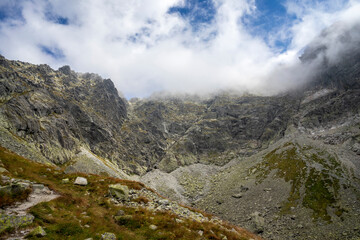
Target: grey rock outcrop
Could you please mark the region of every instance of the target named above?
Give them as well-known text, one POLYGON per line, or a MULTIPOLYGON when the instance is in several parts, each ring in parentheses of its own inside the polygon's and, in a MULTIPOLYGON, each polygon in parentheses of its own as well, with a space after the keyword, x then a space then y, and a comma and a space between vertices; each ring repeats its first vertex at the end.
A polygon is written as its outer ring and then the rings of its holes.
POLYGON ((23 215, 17 216, 19 215, 11 215, 4 213, 0 212, 0 233, 4 232, 5 230, 10 229, 22 227, 32 224, 34 219, 34 216, 30 214, 23 215))
POLYGON ((127 186, 120 184, 113 184, 109 186, 109 192, 110 196, 112 196, 121 201, 125 201, 128 200, 129 194, 129 190, 127 186))
POLYGON ((86 178, 82 177, 77 177, 74 182, 75 186, 76 185, 86 186, 88 183, 86 178))
POLYGON ((20 195, 26 191, 31 189, 31 185, 29 183, 21 182, 16 182, 18 183, 13 183, 8 185, 2 186, 0 186, 0 194, 6 194, 16 196, 16 195, 20 195))
POLYGON ((116 235, 114 233, 106 232, 105 233, 101 235, 101 239, 104 240, 116 240, 116 235))

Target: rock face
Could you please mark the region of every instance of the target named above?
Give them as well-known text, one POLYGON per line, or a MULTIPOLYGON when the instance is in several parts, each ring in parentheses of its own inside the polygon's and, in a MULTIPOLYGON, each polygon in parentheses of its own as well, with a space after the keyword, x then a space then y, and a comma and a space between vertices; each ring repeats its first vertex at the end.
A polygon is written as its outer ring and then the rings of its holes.
POLYGON ((1 145, 35 160, 44 162, 49 161, 56 164, 64 164, 74 159, 80 148, 84 147, 105 158, 109 158, 116 162, 121 156, 113 150, 118 148, 119 143, 116 139, 121 131, 121 126, 127 115, 126 104, 119 96, 117 91, 110 79, 104 79, 94 74, 78 74, 72 71, 67 67, 55 71, 45 64, 37 66, 17 61, 9 61, 1 57, 0 62, 0 117, 1 145))
MULTIPOLYGON (((224 94, 203 101, 193 102, 183 99, 161 99, 135 103, 132 110, 139 120, 135 120, 143 123, 148 136, 150 147, 155 147, 154 151, 158 154, 158 162, 148 158, 149 166, 154 166, 166 172, 171 172, 180 166, 184 166, 199 163, 222 165, 226 164, 237 155, 251 155, 268 146, 270 142, 281 138, 286 128, 288 120, 296 108, 297 100, 291 96, 277 97, 240 96, 224 94), (156 142, 157 146, 151 146, 156 142)), ((141 153, 143 149, 139 149, 134 152, 141 153)), ((139 159, 144 158, 139 155, 139 159)))
POLYGON ((299 100, 289 95, 280 97, 239 96, 223 94, 206 99, 166 98, 156 98, 143 101, 135 101, 128 103, 120 98, 112 82, 108 79, 104 79, 94 74, 79 74, 74 72, 67 66, 56 71, 45 65, 38 66, 17 61, 11 61, 1 58, 0 85, 0 117, 1 145, 31 159, 44 162, 49 161, 56 164, 68 164, 68 172, 82 171, 98 174, 105 173, 117 177, 126 177, 119 169, 131 174, 142 174, 154 168, 158 168, 167 172, 174 171, 177 167, 198 163, 224 165, 238 154, 251 155, 266 147, 269 143, 282 137, 288 122, 299 100))
POLYGON ((224 165, 239 154, 249 156, 267 147, 269 143, 280 139, 284 134, 289 120, 299 104, 299 98, 289 95, 274 97, 242 96, 222 94, 205 99, 171 97, 127 102, 119 97, 113 83, 94 74, 77 74, 67 67, 55 71, 46 65, 37 66, 17 61, 9 61, 3 58, 0 62, 1 66, 0 85, 0 130, 3 136, 0 140, 2 145, 20 154, 38 161, 50 161, 56 164, 68 164, 68 172, 82 171, 98 174, 105 173, 117 177, 126 177, 121 170, 131 174, 142 174, 156 167, 169 173, 179 167, 199 163, 224 165))

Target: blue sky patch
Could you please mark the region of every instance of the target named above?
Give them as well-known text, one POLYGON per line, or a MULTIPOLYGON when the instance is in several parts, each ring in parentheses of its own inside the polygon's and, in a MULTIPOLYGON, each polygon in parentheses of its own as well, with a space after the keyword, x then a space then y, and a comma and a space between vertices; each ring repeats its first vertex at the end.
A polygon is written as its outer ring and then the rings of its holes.
POLYGON ((288 14, 284 5, 285 4, 285 0, 270 1, 266 0, 256 0, 256 4, 257 10, 254 15, 246 15, 242 20, 247 31, 254 36, 263 38, 267 44, 271 47, 276 49, 281 52, 285 52, 291 42, 292 37, 287 33, 283 36, 279 36, 279 31, 286 26, 290 27, 297 19, 295 15, 288 14), (275 36, 275 40, 271 38, 275 36))
POLYGON ((51 12, 47 12, 45 15, 47 20, 54 23, 64 25, 69 25, 70 23, 69 24, 69 19, 65 17, 59 16, 51 12))
MULTIPOLYGON (((262 38, 272 48, 277 49, 277 51, 283 52, 287 50, 287 48, 291 42, 292 37, 290 35, 279 37, 281 36, 275 36, 282 27, 287 26, 291 26, 295 20, 297 20, 295 15, 289 15, 284 6, 286 0, 277 0, 273 1, 265 0, 256 0, 255 5, 256 3, 257 11, 251 15, 245 15, 242 19, 244 26, 251 35, 262 38), (274 35, 276 40, 272 40, 274 35)), ((194 32, 198 31, 201 27, 212 24, 216 14, 216 9, 212 0, 185 0, 184 4, 180 6, 175 6, 169 9, 169 14, 178 14, 190 23, 194 32)))
POLYGON ((15 0, 13 2, 9 2, 5 4, 1 5, 0 10, 0 22, 2 22, 6 21, 10 19, 24 20, 22 14, 22 8, 20 4, 16 4, 17 1, 15 0))
POLYGON ((59 16, 59 18, 58 16, 55 20, 56 23, 63 25, 69 25, 69 19, 64 17, 59 16))
POLYGON ((175 6, 169 9, 169 13, 172 14, 178 14, 185 19, 187 19, 192 27, 194 31, 196 31, 204 25, 209 24, 211 24, 216 14, 216 10, 212 0, 185 0, 185 2, 183 6, 175 6))
POLYGON ((56 47, 49 47, 44 45, 40 45, 39 47, 44 54, 45 52, 45 54, 50 56, 55 59, 61 59, 65 58, 65 56, 62 50, 56 47))

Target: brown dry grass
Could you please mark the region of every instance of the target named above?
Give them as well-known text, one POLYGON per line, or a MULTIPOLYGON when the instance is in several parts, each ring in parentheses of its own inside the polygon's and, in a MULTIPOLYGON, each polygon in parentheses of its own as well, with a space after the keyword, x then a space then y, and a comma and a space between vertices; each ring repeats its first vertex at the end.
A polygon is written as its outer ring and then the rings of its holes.
MULTIPOLYGON (((244 230, 228 225, 220 226, 220 225, 208 222, 202 223, 187 219, 180 223, 176 221, 177 216, 169 212, 154 212, 144 208, 133 208, 114 205, 106 196, 108 192, 108 186, 111 184, 120 183, 126 185, 131 189, 135 189, 139 190, 146 187, 144 184, 133 181, 124 180, 96 175, 74 174, 66 174, 62 171, 53 167, 33 162, 19 156, 9 151, 4 148, 0 147, 0 158, 13 177, 30 180, 36 182, 43 183, 62 196, 50 202, 43 202, 33 207, 30 211, 35 217, 35 225, 43 226, 47 233, 47 239, 83 239, 90 238, 99 239, 102 232, 112 232, 116 234, 119 239, 146 240, 175 239, 191 240, 202 239, 221 239, 221 236, 226 236, 228 240, 247 239, 260 239, 260 238, 244 230), (89 183, 87 186, 79 186, 72 184, 77 176, 82 176, 87 178, 89 183), (128 217, 121 218, 116 220, 114 217, 119 210, 123 210, 128 217), (65 184, 60 181, 64 178, 69 178, 71 182, 65 184), (157 226, 158 230, 152 230, 148 227, 153 224, 157 226), (199 235, 198 230, 203 231, 203 236, 199 235), (233 227, 236 231, 230 231, 233 227), (20 167, 23 171, 18 171, 20 167)), ((139 197, 137 201, 146 203, 149 200, 144 197, 139 197)))
POLYGON ((24 190, 11 193, 4 192, 0 192, 0 208, 2 208, 13 205, 14 204, 17 202, 20 202, 26 200, 31 192, 31 189, 24 189, 24 190))

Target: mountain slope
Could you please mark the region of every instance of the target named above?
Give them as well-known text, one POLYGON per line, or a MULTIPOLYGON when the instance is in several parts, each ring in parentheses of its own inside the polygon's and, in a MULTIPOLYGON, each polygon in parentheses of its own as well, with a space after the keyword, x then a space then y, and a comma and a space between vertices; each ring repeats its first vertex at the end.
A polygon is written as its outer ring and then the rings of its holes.
MULTIPOLYGON (((157 193, 140 183, 95 175, 80 174, 89 181, 85 184, 75 185, 78 174, 65 174, 62 169, 36 163, 15 154, 0 146, 0 164, 7 172, 3 172, 1 177, 0 198, 2 202, 0 213, 0 239, 18 238, 22 237, 37 226, 41 226, 44 231, 45 236, 38 236, 30 233, 27 238, 32 239, 83 239, 92 237, 94 239, 105 239, 102 235, 112 235, 119 239, 132 239, 136 240, 151 239, 257 239, 261 238, 245 230, 227 223, 213 216, 177 204, 161 197, 157 193), (13 192, 16 186, 26 186, 33 196, 38 196, 43 191, 45 199, 40 203, 30 208, 29 213, 16 215, 20 212, 11 213, 15 210, 3 205, 6 194, 5 190, 10 186, 13 192), (124 198, 119 199, 109 190, 115 185, 128 192, 115 192, 124 198), (56 193, 55 198, 52 202, 49 193, 45 194, 47 186, 56 193)), ((18 197, 12 200, 19 201, 18 197)))
POLYGON ((133 99, 129 101, 120 98, 112 82, 93 74, 77 74, 66 66, 56 71, 45 65, 38 66, 18 61, 0 60, 0 145, 32 160, 62 167, 66 174, 77 172, 92 173, 128 179, 138 179, 167 197, 186 203, 215 214, 233 223, 245 226, 269 239, 355 239, 359 237, 360 169, 360 51, 357 38, 358 27, 346 29, 339 35, 332 35, 336 28, 327 30, 306 49, 302 58, 303 66, 315 66, 307 70, 314 72, 309 80, 298 89, 274 96, 259 96, 224 92, 205 97, 187 96, 156 96, 146 99, 133 99), (338 47, 336 52, 331 50, 334 44, 338 47))

